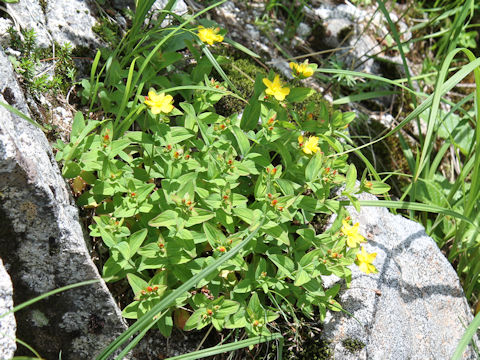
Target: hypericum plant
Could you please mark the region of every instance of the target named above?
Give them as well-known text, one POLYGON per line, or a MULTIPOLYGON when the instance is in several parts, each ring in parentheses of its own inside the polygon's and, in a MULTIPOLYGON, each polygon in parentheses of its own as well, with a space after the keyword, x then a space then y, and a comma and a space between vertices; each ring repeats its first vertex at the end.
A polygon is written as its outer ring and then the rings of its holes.
POLYGON ((318 313, 323 320, 327 308, 337 311, 342 308, 334 299, 340 286, 323 289, 321 276, 334 274, 349 281, 351 274, 349 267, 355 260, 368 271, 372 271, 374 254, 357 257, 360 238, 356 225, 350 227, 344 209, 334 192, 343 186, 342 194, 358 206, 355 194, 361 191, 379 193, 388 190, 384 183, 363 180, 356 186, 357 173, 354 165, 348 165, 343 143, 337 139, 346 136, 345 129, 354 118, 354 114, 331 111, 324 103, 316 116, 299 116, 292 105, 304 101, 315 92, 311 89, 299 87, 291 88, 272 72, 267 77, 257 76, 252 96, 242 113, 225 117, 216 113, 213 105, 224 96, 237 96, 228 90, 228 77, 224 83, 209 77, 212 67, 218 65, 206 46, 211 36, 224 38, 214 27, 207 37, 201 27, 179 35, 187 44, 196 61, 196 66, 180 69, 181 55, 169 49, 172 43, 165 42, 166 51, 159 50, 163 42, 153 44, 150 54, 146 45, 127 70, 121 70, 122 59, 111 59, 104 81, 94 81, 94 69, 91 79, 83 81, 85 99, 91 99, 92 109, 100 102, 100 110, 107 115, 103 120, 85 120, 80 112, 75 116, 69 145, 58 142, 57 160, 64 161, 63 175, 72 180, 79 206, 95 208, 94 224, 90 226, 91 236, 101 237, 110 255, 103 268, 103 275, 111 281, 127 278, 135 295, 133 302, 123 310, 124 317, 136 319, 147 313, 176 289, 242 242, 255 228, 256 234, 237 254, 173 302, 167 310, 156 315, 157 326, 165 336, 170 335, 175 320, 178 327, 189 330, 213 325, 217 330, 243 328, 251 335, 268 335, 270 322, 299 310, 310 318, 318 313), (321 223, 334 212, 338 218, 328 230, 322 228, 321 223))

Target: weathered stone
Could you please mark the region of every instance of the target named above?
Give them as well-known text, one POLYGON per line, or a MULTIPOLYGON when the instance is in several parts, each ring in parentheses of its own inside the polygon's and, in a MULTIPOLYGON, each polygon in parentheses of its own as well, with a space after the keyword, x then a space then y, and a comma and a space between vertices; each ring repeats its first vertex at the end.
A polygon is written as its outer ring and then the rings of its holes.
MULTIPOLYGON (((182 15, 186 13, 188 10, 187 6, 183 0, 177 0, 175 4, 172 9, 172 13, 173 12, 178 15, 182 15)), ((157 0, 152 6, 151 10, 155 11, 162 10, 164 9, 168 2, 168 0, 157 0)))
POLYGON ((13 292, 11 280, 3 265, 1 258, 0 260, 0 360, 8 360, 12 358, 16 349, 15 335, 16 329, 16 324, 14 314, 12 313, 6 316, 2 317, 1 316, 13 308, 13 292))
POLYGON ((19 25, 21 29, 27 30, 32 29, 36 32, 37 44, 40 47, 48 47, 52 45, 52 37, 48 29, 42 4, 39 0, 20 0, 16 3, 7 3, 6 6, 8 12, 15 22, 19 25))
MULTIPOLYGON (((63 359, 92 359, 121 332, 125 330, 126 326, 117 307, 89 256, 78 217, 78 211, 68 192, 45 136, 41 130, 0 106, 0 255, 9 271, 14 287, 14 303, 18 304, 51 290, 90 279, 99 279, 99 283, 63 292, 32 305, 16 314, 18 337, 25 341, 47 359, 58 358, 61 351, 63 359)), ((7 102, 29 116, 24 98, 7 57, 0 50, 0 101, 7 102)), ((17 355, 26 354, 20 348, 17 355)))
MULTIPOLYGON (((360 231, 368 241, 365 247, 368 253, 377 253, 374 264, 378 270, 377 274, 363 274, 356 266, 352 266, 353 273, 350 288, 341 290, 339 301, 348 313, 334 312, 328 314, 324 327, 323 337, 331 342, 335 359, 413 360, 434 359, 450 359, 466 327, 473 318, 454 269, 438 248, 433 239, 427 236, 422 226, 399 215, 393 215, 384 208, 370 207, 363 207, 358 215, 353 208, 349 209, 353 221, 360 223, 360 231), (356 341, 358 350, 352 352, 352 346, 356 341)), ((464 359, 476 359, 470 347, 464 354, 464 359)), ((377 198, 363 193, 360 198, 365 201, 377 198)), ((330 278, 326 282, 331 285, 339 280, 330 278)))
POLYGON ((68 42, 74 47, 79 46, 98 48, 101 44, 92 29, 96 22, 95 18, 92 14, 88 1, 80 0, 48 0, 46 3, 45 13, 46 23, 53 40, 60 44, 68 42))
POLYGON ((19 3, 7 3, 7 11, 23 30, 33 29, 36 34, 36 42, 39 47, 50 47, 56 42, 62 45, 68 41, 73 47, 80 46, 92 46, 97 47, 101 44, 92 29, 96 21, 89 6, 90 2, 81 0, 50 0, 43 2, 39 0, 19 0, 19 3))

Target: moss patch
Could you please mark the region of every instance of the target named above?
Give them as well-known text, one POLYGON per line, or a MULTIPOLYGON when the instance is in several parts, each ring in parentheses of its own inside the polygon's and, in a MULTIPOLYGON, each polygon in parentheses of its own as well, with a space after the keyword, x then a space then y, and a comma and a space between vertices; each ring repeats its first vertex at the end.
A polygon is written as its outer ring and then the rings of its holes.
POLYGON ((357 339, 351 338, 349 338, 344 340, 343 339, 342 343, 345 349, 347 349, 350 353, 354 353, 359 351, 365 347, 366 345, 361 341, 357 339))
POLYGON ((114 22, 111 22, 104 18, 100 18, 97 22, 92 28, 92 31, 98 35, 99 37, 113 48, 115 48, 118 43, 120 39, 120 34, 121 34, 119 25, 114 22))

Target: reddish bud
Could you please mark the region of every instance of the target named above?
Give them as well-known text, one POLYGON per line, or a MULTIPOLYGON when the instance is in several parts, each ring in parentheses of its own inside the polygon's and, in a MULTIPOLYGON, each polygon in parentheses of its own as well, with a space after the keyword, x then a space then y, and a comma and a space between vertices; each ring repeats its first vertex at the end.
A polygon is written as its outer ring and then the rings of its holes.
POLYGON ((149 286, 146 288, 147 292, 152 292, 153 290, 151 286, 149 286))
POLYGON ((272 175, 275 175, 277 171, 277 168, 273 168, 272 171, 272 175))
POLYGON ((185 160, 188 160, 190 157, 191 156, 187 154, 186 156, 185 154, 185 160))
POLYGON ((271 201, 271 206, 275 206, 278 202, 278 201, 279 200, 275 199, 271 201))
POLYGON ((223 253, 226 252, 226 248, 223 246, 219 246, 217 249, 218 251, 223 253))
POLYGON ((271 199, 273 196, 270 192, 269 194, 268 192, 267 197, 271 199))
POLYGON ((207 315, 210 316, 214 313, 213 312, 211 309, 207 309, 207 315))
POLYGON ((170 145, 167 145, 167 149, 170 150, 172 149, 172 145, 168 144, 170 145))

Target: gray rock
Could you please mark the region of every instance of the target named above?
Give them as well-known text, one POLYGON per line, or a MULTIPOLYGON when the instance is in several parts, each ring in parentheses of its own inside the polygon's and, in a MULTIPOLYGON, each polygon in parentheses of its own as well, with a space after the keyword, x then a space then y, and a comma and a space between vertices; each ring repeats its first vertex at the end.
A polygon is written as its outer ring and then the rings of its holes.
MULTIPOLYGON (((8 315, 0 318, 0 360, 8 360, 12 358, 16 349, 15 335, 16 329, 16 324, 14 314, 12 313, 8 315)), ((0 261, 0 316, 13 308, 13 292, 11 280, 3 265, 1 258, 0 261)))
MULTIPOLYGON (((178 15, 182 15, 188 12, 188 8, 186 4, 183 0, 177 0, 175 4, 172 9, 173 12, 178 15)), ((163 10, 167 4, 169 0, 157 0, 153 5, 151 9, 152 10, 154 11, 163 10)))
POLYGON ((302 22, 298 24, 297 31, 297 35, 302 38, 306 38, 309 34, 310 36, 311 30, 312 30, 310 26, 305 23, 302 22))
MULTIPOLYGON (((0 255, 9 271, 15 289, 14 302, 18 304, 53 289, 91 279, 100 279, 99 283, 71 290, 52 296, 17 313, 17 335, 48 359, 58 358, 61 351, 63 359, 92 359, 107 345, 126 328, 119 310, 90 258, 78 217, 78 213, 55 161, 47 140, 42 131, 0 106, 0 255)), ((7 57, 0 50, 0 101, 7 102, 29 116, 25 101, 7 57)))
MULTIPOLYGON (((353 220, 360 223, 360 232, 369 241, 365 246, 368 253, 377 253, 374 264, 378 270, 377 274, 363 274, 356 266, 352 266, 353 273, 350 288, 341 290, 339 302, 352 316, 338 312, 328 313, 325 323, 323 337, 331 342, 335 359, 413 360, 436 359, 450 359, 466 327, 473 318, 455 271, 431 238, 427 236, 422 226, 399 215, 390 214, 385 208, 363 207, 358 215, 353 208, 349 210, 353 220), (346 342, 356 340, 366 345, 362 349, 352 353, 347 349, 346 342)), ((464 354, 464 359, 476 359, 470 347, 464 354)), ((371 200, 377 198, 363 193, 359 198, 371 200)))
POLYGON ((37 38, 37 45, 40 47, 48 47, 52 45, 53 41, 47 25, 43 8, 42 8, 40 0, 20 0, 16 3, 7 3, 6 6, 8 12, 15 22, 23 29, 32 29, 35 31, 37 38))
POLYGON ((92 26, 96 24, 96 19, 92 14, 88 1, 80 0, 49 0, 45 2, 38 0, 19 0, 19 3, 11 3, 7 4, 7 11, 16 23, 23 29, 35 29, 37 44, 40 47, 50 47, 56 42, 62 45, 68 41, 73 47, 79 46, 94 47, 100 46, 100 42, 92 30, 92 26))
POLYGON ((92 47, 96 48, 100 46, 100 42, 92 29, 96 22, 96 20, 92 13, 87 1, 81 0, 48 0, 45 11, 45 15, 47 26, 54 41, 60 44, 68 42, 74 47, 79 46, 92 47))

